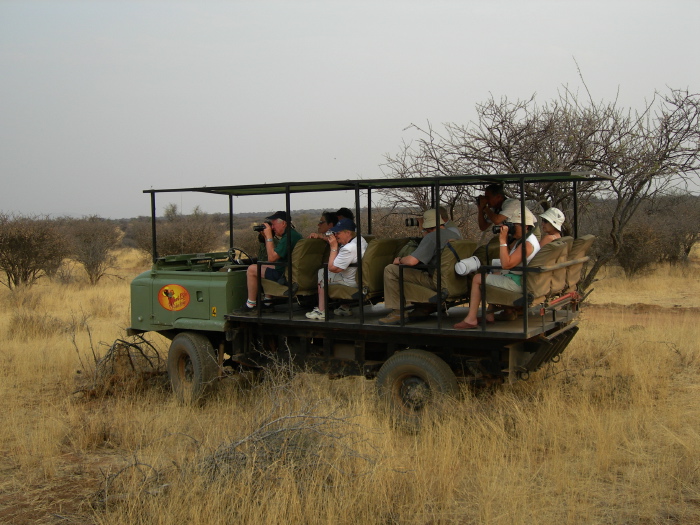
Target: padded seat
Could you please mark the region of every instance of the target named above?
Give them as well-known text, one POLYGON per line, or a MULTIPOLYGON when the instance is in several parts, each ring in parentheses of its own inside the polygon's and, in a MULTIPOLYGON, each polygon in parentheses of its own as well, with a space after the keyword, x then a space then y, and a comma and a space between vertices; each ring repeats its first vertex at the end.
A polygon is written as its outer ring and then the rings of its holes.
MULTIPOLYGON (((408 241, 404 238, 394 239, 382 239, 374 238, 368 242, 367 248, 362 258, 362 300, 370 299, 383 296, 383 277, 384 269, 387 265, 392 263, 399 249, 408 241)), ((335 284, 328 287, 329 297, 333 299, 360 301, 359 286, 354 287, 335 284)), ((355 276, 359 281, 359 271, 355 276)))
MULTIPOLYGON (((459 260, 448 247, 443 248, 441 256, 441 286, 443 290, 442 299, 449 302, 453 302, 468 297, 470 279, 469 276, 461 276, 455 273, 454 266, 460 260, 472 256, 477 248, 477 242, 470 240, 452 240, 450 243, 459 256, 459 260)), ((404 297, 408 303, 438 303, 437 290, 437 270, 433 276, 433 284, 435 289, 428 288, 414 283, 404 283, 404 297)))
MULTIPOLYGON (((552 281, 550 293, 549 295, 556 295, 564 292, 567 287, 567 275, 568 267, 556 269, 552 272, 552 281)), ((557 240, 566 244, 565 248, 561 253, 556 262, 556 264, 567 262, 570 258, 570 253, 574 240, 572 236, 566 236, 557 240)))
MULTIPOLYGON (((300 239, 294 246, 291 259, 293 288, 297 288, 294 295, 312 295, 317 293, 317 280, 318 270, 322 267, 324 259, 328 259, 329 244, 321 239, 300 239)), ((263 278, 261 280, 264 293, 273 296, 281 297, 288 295, 289 288, 287 284, 283 284, 263 278)), ((289 281, 289 272, 288 267, 285 274, 289 281)))
POLYGON ((500 257, 500 240, 498 235, 494 235, 494 237, 485 245, 480 246, 474 251, 473 255, 477 256, 482 265, 491 265, 491 261, 500 257))
MULTIPOLYGON (((580 237, 573 241, 569 254, 569 260, 571 261, 581 259, 585 259, 590 248, 595 240, 595 235, 588 234, 580 237)), ((587 259, 585 260, 570 266, 566 270, 566 292, 572 292, 577 291, 577 287, 581 277, 583 267, 587 259)))
MULTIPOLYGON (((553 271, 545 271, 543 272, 528 272, 527 279, 528 305, 544 301, 552 292, 553 271)), ((568 249, 569 242, 563 238, 553 241, 541 248, 528 265, 529 268, 538 268, 556 265, 563 255, 564 251, 568 249)), ((523 306, 522 291, 512 291, 486 284, 486 301, 491 304, 506 306, 523 306)))

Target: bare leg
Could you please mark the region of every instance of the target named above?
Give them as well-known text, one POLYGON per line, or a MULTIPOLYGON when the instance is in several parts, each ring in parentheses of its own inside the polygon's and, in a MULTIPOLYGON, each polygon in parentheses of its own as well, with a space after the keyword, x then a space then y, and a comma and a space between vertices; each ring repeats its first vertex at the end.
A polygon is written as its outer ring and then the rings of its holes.
MULTIPOLYGON (((257 265, 253 264, 248 267, 247 272, 247 280, 248 300, 254 303, 257 299, 258 285, 258 269, 257 265)), ((265 269, 273 267, 270 265, 264 265, 260 267, 264 276, 265 269)))
POLYGON ((319 282, 318 288, 319 308, 320 311, 325 311, 325 299, 324 290, 320 283, 319 282))
MULTIPOLYGON (((481 301, 481 291, 482 275, 479 273, 474 276, 472 283, 468 315, 465 317, 464 322, 472 325, 477 323, 479 309, 481 301)), ((493 314, 489 312, 485 312, 486 317, 488 322, 494 322, 493 314)))

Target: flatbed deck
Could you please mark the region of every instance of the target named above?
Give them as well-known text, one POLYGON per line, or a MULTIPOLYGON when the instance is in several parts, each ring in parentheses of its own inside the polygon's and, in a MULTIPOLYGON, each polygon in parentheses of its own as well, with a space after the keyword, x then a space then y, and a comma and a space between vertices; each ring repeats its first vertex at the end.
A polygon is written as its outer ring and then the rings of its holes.
POLYGON ((409 337, 436 336, 467 340, 477 338, 521 340, 528 340, 543 334, 551 332, 576 318, 578 313, 569 311, 560 311, 548 312, 545 316, 529 314, 527 332, 523 330, 523 317, 513 321, 501 321, 469 330, 454 329, 453 325, 463 319, 468 311, 468 307, 453 307, 439 320, 437 314, 432 314, 429 318, 400 325, 381 325, 378 321, 391 311, 380 305, 364 307, 364 322, 360 323, 359 309, 354 307, 352 316, 345 317, 335 316, 328 320, 309 320, 305 315, 308 310, 295 305, 290 319, 288 308, 277 306, 275 312, 265 312, 259 317, 255 315, 243 316, 232 314, 225 315, 226 319, 232 322, 249 323, 274 326, 276 331, 282 330, 307 331, 316 332, 320 337, 326 332, 354 332, 358 339, 363 339, 372 334, 382 333, 398 339, 409 337))

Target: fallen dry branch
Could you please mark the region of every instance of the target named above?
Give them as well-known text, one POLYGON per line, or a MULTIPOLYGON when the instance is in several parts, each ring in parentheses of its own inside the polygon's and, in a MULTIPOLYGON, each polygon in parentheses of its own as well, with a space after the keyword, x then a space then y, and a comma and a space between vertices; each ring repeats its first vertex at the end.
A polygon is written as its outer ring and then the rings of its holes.
POLYGON ((165 372, 165 362, 151 342, 139 335, 131 341, 120 339, 114 341, 105 355, 100 358, 95 357, 95 363, 90 382, 79 387, 73 394, 80 393, 86 398, 101 397, 121 391, 133 392, 139 389, 152 378, 164 376, 165 372))

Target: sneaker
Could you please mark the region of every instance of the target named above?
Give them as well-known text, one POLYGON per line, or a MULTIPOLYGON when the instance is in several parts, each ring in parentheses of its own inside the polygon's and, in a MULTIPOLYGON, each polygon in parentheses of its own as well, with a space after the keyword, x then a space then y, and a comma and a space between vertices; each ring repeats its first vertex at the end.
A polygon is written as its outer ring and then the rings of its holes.
POLYGON ((275 312, 275 308, 272 302, 263 302, 262 307, 262 312, 265 313, 271 313, 275 312))
MULTIPOLYGON (((399 325, 401 322, 400 310, 394 310, 387 316, 378 320, 379 325, 399 325)), ((405 321, 409 321, 406 318, 405 321)))
POLYGON ((437 312, 437 305, 421 305, 416 307, 411 311, 409 311, 407 315, 410 320, 425 320, 430 318, 433 313, 437 312))
POLYGON ((248 306, 247 303, 244 303, 243 306, 233 311, 233 315, 244 316, 257 315, 258 310, 257 305, 252 307, 248 306))
POLYGON ((307 312, 305 316, 309 319, 320 320, 325 320, 325 312, 320 310, 318 307, 314 307, 314 308, 311 312, 307 312))
POLYGON ((354 314, 353 313, 349 307, 346 308, 342 306, 334 310, 334 314, 337 316, 342 317, 351 316, 354 314))

